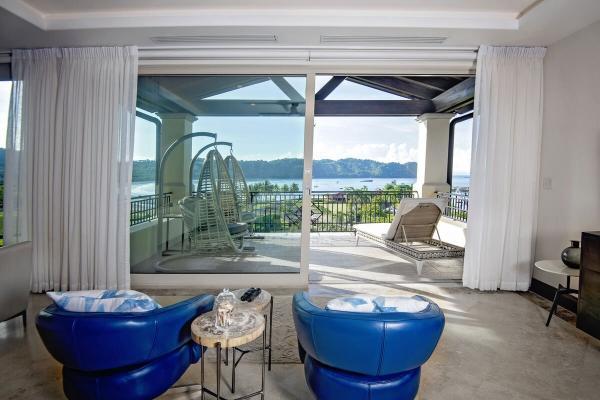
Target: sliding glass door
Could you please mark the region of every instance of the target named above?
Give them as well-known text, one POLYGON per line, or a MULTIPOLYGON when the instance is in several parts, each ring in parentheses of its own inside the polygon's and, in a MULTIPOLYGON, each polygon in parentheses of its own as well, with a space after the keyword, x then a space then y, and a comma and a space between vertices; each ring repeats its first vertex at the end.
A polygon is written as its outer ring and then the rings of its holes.
POLYGON ((305 172, 305 125, 307 80, 305 76, 229 75, 196 76, 140 76, 138 81, 137 116, 131 206, 131 272, 135 274, 288 274, 300 273, 301 237, 304 215, 303 191, 305 172))

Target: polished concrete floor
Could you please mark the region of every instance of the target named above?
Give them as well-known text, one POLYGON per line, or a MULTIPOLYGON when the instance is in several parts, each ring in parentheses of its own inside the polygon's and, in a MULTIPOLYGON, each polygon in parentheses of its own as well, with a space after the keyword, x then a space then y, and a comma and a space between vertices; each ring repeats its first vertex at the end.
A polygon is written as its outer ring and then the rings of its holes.
MULTIPOLYGON (((442 308, 446 316, 446 327, 437 349, 422 371, 420 399, 597 399, 600 388, 600 342, 578 330, 572 324, 556 317, 547 329, 544 324, 548 313, 537 304, 518 294, 509 292, 483 293, 465 289, 454 283, 407 283, 334 278, 330 277, 309 286, 311 296, 322 301, 337 295, 351 293, 401 294, 422 294, 436 301, 442 308)), ((42 295, 32 295, 30 303, 28 328, 24 330, 20 320, 13 320, 0 324, 0 399, 62 399, 60 366, 46 352, 34 328, 33 315, 49 301, 42 295)), ((273 371, 267 373, 266 388, 266 399, 310 399, 301 364, 289 362, 273 364, 273 371)), ((260 368, 251 358, 238 368, 237 396, 254 391, 260 383, 260 368)), ((199 383, 200 365, 193 365, 176 385, 199 383)), ((198 392, 175 392, 165 394, 162 399, 199 399, 198 392)), ((207 383, 214 388, 215 380, 213 356, 207 358, 207 383)), ((224 369, 223 387, 227 398, 234 397, 228 392, 229 370, 224 369)), ((175 302, 179 297, 159 297, 159 303, 175 302)), ((282 293, 278 298, 289 302, 291 293, 282 293)))

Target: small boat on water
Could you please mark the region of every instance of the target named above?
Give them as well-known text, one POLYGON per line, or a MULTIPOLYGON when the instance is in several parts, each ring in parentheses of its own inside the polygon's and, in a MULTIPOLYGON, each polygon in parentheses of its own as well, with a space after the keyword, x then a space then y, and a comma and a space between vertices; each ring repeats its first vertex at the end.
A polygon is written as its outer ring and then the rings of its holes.
POLYGON ((367 179, 366 180, 362 180, 359 182, 373 182, 373 179, 367 179))

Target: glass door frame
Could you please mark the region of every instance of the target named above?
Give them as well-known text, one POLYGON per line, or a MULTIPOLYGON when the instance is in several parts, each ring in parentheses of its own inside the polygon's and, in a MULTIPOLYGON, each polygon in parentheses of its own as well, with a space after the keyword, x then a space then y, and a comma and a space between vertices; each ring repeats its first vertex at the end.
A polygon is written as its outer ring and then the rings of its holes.
MULTIPOLYGON (((277 76, 300 75, 306 77, 304 128, 303 180, 302 185, 302 215, 300 249, 300 273, 222 274, 131 274, 131 287, 138 289, 176 288, 197 289, 208 288, 206 289, 248 287, 281 288, 289 288, 306 289, 308 285, 310 246, 313 147, 314 125, 315 93, 316 72, 288 73, 280 71, 273 73, 263 71, 256 73, 246 68, 240 68, 239 72, 231 71, 204 71, 196 73, 169 73, 165 71, 161 71, 160 75, 260 75, 277 76)), ((158 74, 149 71, 144 73, 139 72, 139 76, 158 74)))

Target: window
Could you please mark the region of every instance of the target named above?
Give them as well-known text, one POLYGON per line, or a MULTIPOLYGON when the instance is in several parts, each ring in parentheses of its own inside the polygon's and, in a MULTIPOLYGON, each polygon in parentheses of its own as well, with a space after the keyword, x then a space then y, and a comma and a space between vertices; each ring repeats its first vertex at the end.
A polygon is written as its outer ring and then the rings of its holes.
POLYGON ((12 82, 8 81, 0 81, 0 246, 3 246, 3 225, 4 219, 3 208, 4 184, 5 162, 6 157, 5 152, 7 134, 10 97, 12 82))
POLYGON ((451 153, 452 157, 451 171, 451 184, 453 192, 461 192, 467 194, 469 189, 470 181, 471 153, 472 132, 473 122, 472 113, 456 117, 453 124, 453 142, 451 143, 452 149, 451 153))

